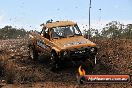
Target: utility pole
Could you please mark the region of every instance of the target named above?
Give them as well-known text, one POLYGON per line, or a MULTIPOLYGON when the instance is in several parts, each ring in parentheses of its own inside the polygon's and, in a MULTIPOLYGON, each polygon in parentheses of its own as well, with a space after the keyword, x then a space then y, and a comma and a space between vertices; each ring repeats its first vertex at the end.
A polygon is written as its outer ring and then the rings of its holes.
POLYGON ((88 37, 90 40, 90 36, 91 26, 90 28, 91 24, 90 19, 91 12, 90 14, 91 6, 91 0, 90 0, 89 7, 89 28, 88 33, 88 37))

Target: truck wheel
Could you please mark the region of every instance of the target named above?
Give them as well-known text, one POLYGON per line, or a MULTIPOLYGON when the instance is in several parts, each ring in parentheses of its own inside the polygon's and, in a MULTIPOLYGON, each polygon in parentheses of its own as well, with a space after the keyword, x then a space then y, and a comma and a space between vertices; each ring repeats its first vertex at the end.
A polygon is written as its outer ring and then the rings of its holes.
POLYGON ((93 68, 93 63, 88 59, 86 59, 85 62, 82 63, 82 67, 86 72, 87 73, 92 72, 93 68))
POLYGON ((92 72, 94 69, 96 65, 96 57, 94 56, 95 57, 85 59, 84 61, 83 59, 83 63, 85 70, 86 68, 86 73, 92 72))
POLYGON ((92 56, 90 59, 91 62, 93 67, 95 67, 95 66, 97 63, 96 56, 92 56))
POLYGON ((55 52, 51 52, 51 59, 50 57, 51 61, 51 66, 52 64, 51 69, 52 71, 56 71, 59 70, 60 65, 59 67, 59 61, 57 57, 57 54, 55 52))
POLYGON ((33 46, 29 46, 29 50, 30 58, 34 60, 37 60, 38 58, 38 53, 34 48, 33 46))
POLYGON ((86 78, 82 76, 77 75, 77 78, 76 76, 78 84, 80 85, 81 84, 85 84, 86 80, 86 78))

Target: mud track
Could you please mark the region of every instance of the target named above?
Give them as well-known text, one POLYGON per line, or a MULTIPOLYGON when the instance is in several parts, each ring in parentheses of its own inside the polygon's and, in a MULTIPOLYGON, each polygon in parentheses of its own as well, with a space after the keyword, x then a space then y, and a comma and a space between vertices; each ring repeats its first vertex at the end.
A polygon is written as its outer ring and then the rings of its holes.
MULTIPOLYGON (((26 87, 32 88, 30 87, 39 88, 65 88, 85 88, 89 87, 98 88, 107 88, 111 87, 116 88, 130 88, 132 87, 132 83, 122 84, 92 84, 78 85, 76 79, 77 68, 72 66, 69 62, 68 66, 66 68, 60 71, 55 73, 51 71, 50 71, 49 67, 50 67, 48 60, 46 57, 40 56, 39 60, 35 61, 34 61, 29 58, 28 49, 27 44, 28 46, 28 40, 26 39, 13 39, 11 40, 0 40, 0 73, 1 87, 5 88, 10 87, 23 87, 28 88, 26 87)), ((99 62, 97 63, 101 66, 98 70, 96 69, 95 68, 91 74, 128 74, 132 75, 132 40, 128 40, 124 39, 126 40, 94 40, 92 41, 96 42, 99 48, 97 56, 97 58, 99 62)))

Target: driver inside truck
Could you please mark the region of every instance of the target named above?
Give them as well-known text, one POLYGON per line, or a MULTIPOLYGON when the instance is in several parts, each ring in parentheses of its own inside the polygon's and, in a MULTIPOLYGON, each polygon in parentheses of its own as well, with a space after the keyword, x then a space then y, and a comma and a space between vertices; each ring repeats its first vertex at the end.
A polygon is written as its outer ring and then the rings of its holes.
POLYGON ((45 28, 47 27, 43 27, 41 34, 41 36, 46 38, 49 39, 50 38, 48 29, 45 28))

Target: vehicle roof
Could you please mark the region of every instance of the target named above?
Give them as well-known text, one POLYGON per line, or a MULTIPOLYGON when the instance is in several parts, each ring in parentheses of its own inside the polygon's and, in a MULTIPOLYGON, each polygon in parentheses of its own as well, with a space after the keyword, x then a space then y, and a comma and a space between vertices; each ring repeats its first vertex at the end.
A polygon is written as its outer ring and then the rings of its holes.
POLYGON ((66 26, 70 26, 78 24, 77 23, 70 21, 58 21, 54 22, 45 24, 45 27, 48 28, 61 27, 66 26))

